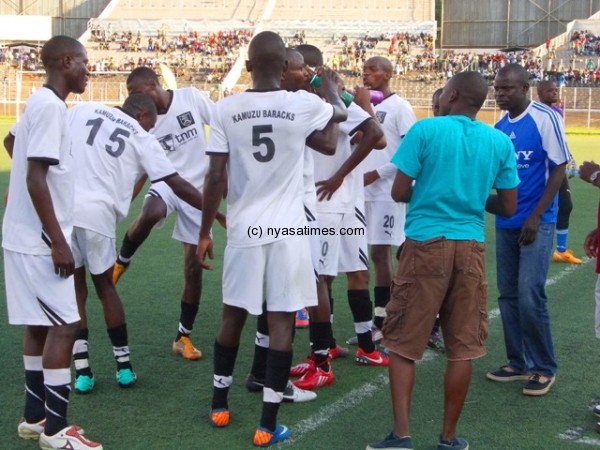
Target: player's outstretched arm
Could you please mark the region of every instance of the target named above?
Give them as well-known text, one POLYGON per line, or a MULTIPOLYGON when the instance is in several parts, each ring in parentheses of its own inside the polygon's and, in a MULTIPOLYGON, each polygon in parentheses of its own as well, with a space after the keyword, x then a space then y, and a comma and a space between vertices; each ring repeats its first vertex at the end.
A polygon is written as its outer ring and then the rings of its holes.
POLYGON ((227 186, 227 172, 226 170, 228 158, 227 154, 212 155, 209 158, 209 167, 205 178, 204 187, 204 201, 201 227, 198 246, 197 255, 198 260, 202 267, 209 270, 213 267, 206 262, 206 257, 213 259, 213 245, 210 232, 218 211, 219 206, 225 190, 227 186))
POLYGON ((140 177, 135 183, 132 194, 132 201, 137 197, 143 188, 148 178, 147 174, 144 174, 140 176, 140 177))
POLYGON ((325 199, 329 200, 341 185, 345 177, 361 163, 371 151, 376 143, 382 138, 383 132, 380 126, 371 118, 362 123, 359 129, 363 133, 363 137, 349 157, 340 167, 333 176, 327 180, 316 182, 317 194, 320 201, 325 199))
POLYGON ((203 198, 201 193, 190 183, 178 174, 174 174, 164 180, 177 196, 195 208, 201 210, 203 209, 203 198))
POLYGON ((27 188, 35 210, 42 224, 44 231, 51 243, 51 254, 54 265, 55 273, 63 278, 67 278, 74 273, 74 259, 70 248, 57 220, 53 204, 46 177, 48 172, 49 164, 45 161, 29 160, 26 180, 27 188))

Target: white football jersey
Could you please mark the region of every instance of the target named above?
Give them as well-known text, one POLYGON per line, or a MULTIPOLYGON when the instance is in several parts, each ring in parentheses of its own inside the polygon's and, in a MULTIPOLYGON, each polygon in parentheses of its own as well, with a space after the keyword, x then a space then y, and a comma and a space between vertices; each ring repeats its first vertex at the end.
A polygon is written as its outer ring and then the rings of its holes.
POLYGON ((180 175, 198 189, 202 191, 205 175, 208 168, 208 159, 205 154, 206 148, 206 133, 205 126, 209 126, 214 108, 214 103, 204 94, 194 87, 173 90, 172 99, 166 114, 159 114, 155 127, 150 131, 158 140, 172 164, 180 175))
MULTIPOLYGON (((303 177, 304 193, 304 203, 308 211, 312 215, 316 214, 317 202, 318 204, 314 175, 314 163, 313 152, 316 151, 306 145, 304 155, 303 177)), ((312 219, 308 221, 315 220, 312 219)))
POLYGON ((51 255, 50 241, 33 206, 26 184, 28 159, 47 161, 50 165, 46 178, 56 217, 66 239, 70 244, 73 222, 73 184, 71 143, 65 117, 66 104, 51 88, 42 87, 27 99, 24 113, 17 127, 11 131, 16 133, 9 187, 9 201, 4 215, 3 228, 3 248, 20 253, 39 255, 51 255))
POLYGON ((290 235, 274 235, 270 229, 288 230, 306 225, 303 202, 304 198, 303 171, 306 138, 314 131, 323 129, 332 117, 333 108, 315 95, 304 91, 292 92, 276 90, 272 91, 248 91, 225 98, 217 103, 211 127, 208 154, 229 154, 228 167, 227 227, 228 245, 236 247, 247 247, 261 245, 283 239, 290 235))
MULTIPOLYGON (((352 152, 351 137, 365 121, 372 118, 369 114, 353 102, 348 108, 348 119, 339 125, 340 132, 338 138, 336 153, 332 156, 314 153, 314 178, 316 182, 329 179, 349 157, 352 152)), ((319 212, 338 213, 353 213, 358 197, 363 198, 363 175, 360 165, 346 176, 341 186, 333 195, 330 200, 318 201, 317 208, 319 212)))
POLYGON ((176 173, 173 167, 155 137, 144 130, 135 119, 122 110, 95 103, 82 103, 70 109, 67 113, 67 121, 71 129, 72 145, 74 156, 75 194, 74 225, 114 239, 116 224, 126 216, 131 202, 132 192, 135 182, 141 174, 146 173, 152 182, 159 181, 176 173))
POLYGON ((390 162, 401 142, 402 138, 416 121, 412 107, 409 102, 401 98, 397 94, 392 94, 383 100, 380 104, 373 106, 377 118, 384 132, 387 143, 386 149, 372 151, 361 164, 364 172, 375 170, 379 171, 380 178, 365 188, 365 200, 370 201, 390 201, 392 186, 397 168, 390 162))

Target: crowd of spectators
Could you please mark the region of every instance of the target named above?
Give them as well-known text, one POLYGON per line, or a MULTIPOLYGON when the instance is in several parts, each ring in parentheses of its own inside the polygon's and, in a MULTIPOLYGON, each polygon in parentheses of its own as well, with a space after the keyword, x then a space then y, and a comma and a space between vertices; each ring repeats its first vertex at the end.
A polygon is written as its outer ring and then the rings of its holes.
POLYGON ((113 31, 110 25, 103 27, 93 22, 90 26, 92 45, 97 45, 97 50, 108 50, 94 55, 98 57, 91 60, 90 65, 91 72, 129 71, 136 67, 144 66, 156 69, 162 63, 170 67, 176 77, 182 77, 193 81, 198 75, 210 83, 218 83, 228 73, 238 56, 240 47, 247 45, 252 37, 252 31, 245 29, 222 31, 201 35, 196 31, 188 30, 186 25, 182 33, 170 34, 167 24, 162 24, 154 35, 144 37, 140 31, 123 30, 113 31))
MULTIPOLYGON (((456 73, 466 70, 478 70, 489 80, 493 80, 498 69, 509 63, 519 63, 527 68, 533 81, 549 78, 555 78, 560 85, 579 86, 600 86, 600 37, 589 31, 573 31, 569 44, 569 55, 563 60, 557 58, 555 50, 542 56, 528 50, 508 52, 483 52, 449 50, 441 52, 435 50, 435 38, 431 34, 402 32, 379 34, 367 32, 358 39, 350 39, 347 34, 330 36, 333 47, 326 55, 327 64, 344 75, 360 76, 364 62, 370 56, 387 54, 393 64, 396 76, 424 81, 448 79, 456 73)), ((90 23, 91 45, 100 50, 109 50, 91 54, 89 70, 96 73, 120 71, 127 72, 140 65, 157 69, 160 64, 168 65, 175 75, 191 81, 200 78, 210 83, 219 83, 231 68, 238 56, 240 47, 247 45, 252 37, 252 31, 248 29, 227 30, 201 35, 185 26, 181 33, 170 34, 167 25, 162 24, 152 36, 143 35, 141 31, 112 30, 110 24, 104 27, 97 23, 90 23)), ((0 63, 29 70, 42 70, 39 51, 36 47, 21 46, 14 48, 0 48, 0 63)), ((284 39, 289 47, 308 42, 304 31, 297 31, 284 39)))

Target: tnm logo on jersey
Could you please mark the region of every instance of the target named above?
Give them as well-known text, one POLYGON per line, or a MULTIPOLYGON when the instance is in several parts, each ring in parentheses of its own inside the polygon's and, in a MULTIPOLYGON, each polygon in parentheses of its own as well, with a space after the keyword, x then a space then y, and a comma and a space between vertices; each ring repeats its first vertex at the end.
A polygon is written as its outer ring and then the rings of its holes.
POLYGON ((377 111, 376 114, 376 116, 380 123, 383 124, 386 116, 387 114, 387 112, 381 111, 377 111))
POLYGON ((192 129, 185 131, 180 134, 168 134, 157 139, 165 151, 170 152, 174 152, 181 146, 187 142, 199 137, 197 128, 192 128, 192 129))
POLYGON ((186 112, 176 117, 179 123, 181 128, 185 128, 194 124, 195 122, 191 112, 186 112))
POLYGON ((168 134, 164 136, 159 138, 158 139, 158 140, 164 150, 167 151, 171 152, 175 150, 175 144, 174 139, 172 134, 168 134))

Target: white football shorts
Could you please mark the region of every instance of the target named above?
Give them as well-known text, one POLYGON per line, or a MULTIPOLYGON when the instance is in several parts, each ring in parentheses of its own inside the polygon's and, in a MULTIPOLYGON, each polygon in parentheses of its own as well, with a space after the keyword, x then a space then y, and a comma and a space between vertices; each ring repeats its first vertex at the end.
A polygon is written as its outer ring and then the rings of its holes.
POLYGON ((76 268, 87 265, 89 272, 93 275, 99 275, 104 273, 114 265, 116 258, 115 239, 100 234, 93 231, 78 227, 74 227, 72 235, 72 250, 76 268))
POLYGON ((338 272, 338 266, 340 251, 340 238, 339 231, 343 218, 344 214, 338 213, 320 212, 318 221, 321 232, 319 237, 318 260, 317 271, 319 275, 326 276, 336 276, 338 272))
POLYGON ((303 308, 317 305, 317 297, 314 271, 311 262, 309 243, 307 236, 290 236, 272 243, 258 246, 240 248, 227 245, 224 254, 223 281, 223 303, 244 309, 251 314, 258 315, 262 314, 263 286, 268 311, 294 312, 303 308))
POLYGON ((14 252, 4 249, 4 264, 7 306, 9 323, 15 325, 50 326, 58 326, 78 322, 80 318, 77 307, 73 277, 63 278, 54 273, 54 265, 50 255, 33 255, 14 252))
POLYGON ((405 240, 404 228, 406 211, 406 203, 397 203, 393 201, 366 201, 365 208, 367 222, 368 242, 369 245, 381 245, 400 246, 405 240))
POLYGON ((201 224, 202 212, 176 196, 172 189, 164 181, 160 181, 151 185, 148 192, 145 197, 159 197, 164 201, 167 207, 167 213, 165 218, 155 225, 157 229, 163 227, 166 218, 174 212, 177 212, 177 217, 172 237, 174 239, 187 244, 197 245, 201 224))
POLYGON ((340 228, 340 247, 338 265, 338 272, 343 273, 355 272, 369 270, 368 248, 367 237, 366 220, 364 214, 359 208, 355 207, 354 213, 350 214, 344 214, 340 228))

